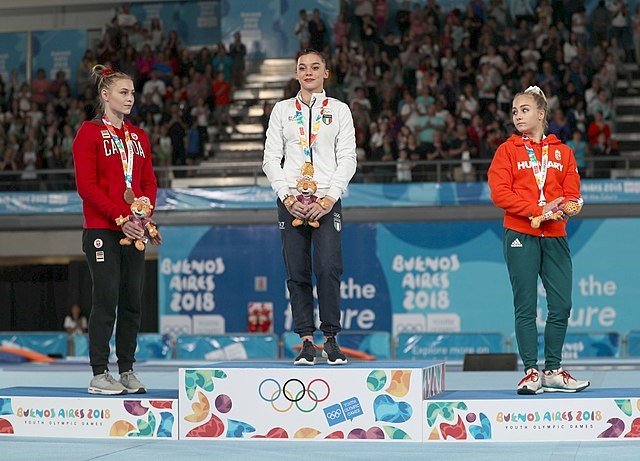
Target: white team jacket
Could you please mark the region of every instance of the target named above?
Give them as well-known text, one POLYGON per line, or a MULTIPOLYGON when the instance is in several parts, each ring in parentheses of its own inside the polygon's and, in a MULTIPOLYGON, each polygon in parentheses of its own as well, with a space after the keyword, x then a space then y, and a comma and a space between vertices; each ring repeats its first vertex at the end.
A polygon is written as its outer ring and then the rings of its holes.
MULTIPOLYGON (((350 110, 346 104, 334 98, 329 97, 315 142, 311 149, 314 172, 314 178, 318 183, 317 197, 329 195, 337 200, 342 196, 356 170, 356 154, 355 131, 350 110)), ((299 130, 296 119, 295 97, 276 103, 271 114, 267 131, 263 161, 263 169, 273 189, 282 200, 288 194, 297 195, 296 182, 301 176, 301 168, 306 159, 300 140, 299 130)), ((312 95, 310 107, 300 100, 303 115, 305 136, 308 142, 311 131, 310 118, 312 123, 321 110, 323 101, 326 96, 325 92, 312 95)))

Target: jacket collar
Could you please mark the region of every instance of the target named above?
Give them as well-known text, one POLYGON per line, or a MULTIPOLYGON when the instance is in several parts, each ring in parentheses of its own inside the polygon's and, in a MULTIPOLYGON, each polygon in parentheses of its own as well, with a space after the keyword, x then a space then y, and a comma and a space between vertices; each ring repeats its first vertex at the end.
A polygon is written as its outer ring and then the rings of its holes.
MULTIPOLYGON (((326 99, 326 91, 324 90, 320 93, 312 93, 310 101, 309 107, 313 107, 316 101, 320 101, 324 100, 325 97, 326 99)), ((301 103, 306 105, 302 99, 300 90, 296 95, 296 99, 298 99, 301 103)))
MULTIPOLYGON (((532 145, 541 144, 545 143, 550 145, 559 144, 562 142, 553 134, 549 134, 544 137, 542 141, 538 143, 532 140, 527 141, 532 145)), ((519 134, 512 134, 509 141, 517 146, 523 146, 524 144, 523 136, 519 134)))

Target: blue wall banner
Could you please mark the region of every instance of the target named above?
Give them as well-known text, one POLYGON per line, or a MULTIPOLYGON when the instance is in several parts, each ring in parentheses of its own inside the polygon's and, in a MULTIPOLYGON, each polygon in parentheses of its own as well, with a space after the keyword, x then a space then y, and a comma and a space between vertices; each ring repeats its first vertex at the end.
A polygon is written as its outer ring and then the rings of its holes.
POLYGON ((293 29, 293 25, 284 23, 280 0, 246 0, 241 2, 222 0, 222 41, 227 44, 232 43, 235 32, 241 32, 242 40, 247 49, 247 58, 253 59, 294 56, 288 52, 288 29, 293 29))
POLYGON ((210 0, 188 1, 163 2, 135 3, 131 5, 131 13, 148 29, 151 19, 159 18, 166 37, 172 29, 176 31, 182 44, 188 46, 210 46, 220 41, 220 0, 210 0))
POLYGON ((630 357, 640 357, 640 330, 634 330, 629 332, 627 336, 627 348, 626 355, 630 357))
POLYGON ((26 43, 27 33, 0 33, 0 76, 3 82, 8 82, 10 74, 14 69, 17 70, 20 81, 25 81, 26 73, 26 43))
MULTIPOLYGON (((137 361, 155 359, 169 359, 173 358, 173 349, 171 345, 171 338, 167 335, 162 335, 154 333, 140 333, 137 337, 137 345, 135 355, 137 361)), ((74 357, 89 357, 89 343, 87 335, 78 335, 73 337, 74 349, 74 357)), ((110 356, 109 361, 114 362, 118 361, 115 352, 115 335, 110 338, 110 356)))
POLYGON ((76 192, 62 192, 55 192, 42 193, 34 192, 2 192, 0 195, 0 214, 15 215, 48 214, 55 214, 59 213, 64 214, 82 213, 82 201, 76 192))
POLYGON ((396 355, 396 359, 427 360, 462 360, 466 354, 502 353, 505 349, 505 339, 501 333, 429 333, 415 334, 403 333, 398 336, 398 343, 396 355))
POLYGON ((67 357, 67 341, 68 335, 65 333, 8 333, 0 333, 0 346, 8 348, 15 348, 33 351, 46 355, 67 357))
MULTIPOLYGON (((218 226, 168 227, 163 230, 163 243, 159 251, 159 278, 158 282, 160 318, 160 331, 178 334, 190 333, 200 327, 201 316, 218 316, 215 322, 222 333, 248 332, 248 308, 250 304, 264 302, 273 303, 273 331, 277 334, 292 330, 292 323, 278 228, 275 224, 254 226, 218 226), (194 319, 190 326, 185 324, 185 318, 194 319)), ((344 261, 345 273, 341 285, 343 329, 351 330, 391 331, 391 313, 389 309, 389 299, 383 274, 375 259, 363 261, 351 257, 370 253, 375 246, 375 225, 362 224, 344 230, 344 247, 350 250, 344 261)))
MULTIPOLYGON (((443 183, 389 184, 352 184, 343 197, 344 207, 361 208, 473 205, 491 205, 490 192, 486 183, 477 182, 471 183, 449 182, 443 183)), ((277 199, 270 187, 249 187, 189 188, 159 189, 157 198, 156 211, 199 211, 233 209, 275 209, 277 199)), ((81 201, 76 192, 7 192, 0 193, 0 214, 23 214, 82 213, 81 201)), ((640 178, 627 180, 583 180, 581 187, 585 205, 594 204, 640 203, 640 178)))
POLYGON ((41 68, 48 71, 47 78, 53 81, 58 71, 64 71, 72 89, 76 88, 76 79, 78 66, 88 46, 86 29, 70 29, 66 30, 61 30, 41 31, 33 32, 32 37, 33 64, 32 69, 32 78, 36 78, 37 70, 41 68))
POLYGON ((245 0, 241 1, 222 0, 222 41, 227 44, 232 42, 234 33, 239 31, 247 48, 248 58, 253 59, 294 57, 300 49, 300 42, 294 31, 301 9, 306 9, 308 18, 311 18, 312 9, 319 9, 327 30, 327 43, 330 39, 332 27, 337 17, 339 8, 339 2, 330 0, 308 0, 304 2, 293 2, 289 0, 245 0))
MULTIPOLYGON (((609 358, 620 357, 620 334, 616 332, 598 333, 573 333, 569 332, 566 336, 562 351, 562 360, 573 360, 589 358, 609 358)), ((538 349, 539 357, 544 359, 544 342, 543 335, 539 333, 538 340, 538 349)))
MULTIPOLYGON (((387 332, 351 332, 347 331, 340 334, 339 339, 339 343, 344 352, 348 353, 349 349, 372 356, 377 360, 392 359, 391 346, 391 335, 387 332)), ((293 332, 287 332, 282 335, 283 349, 283 358, 293 359, 299 354, 300 339, 299 335, 293 332)), ((318 345, 322 344, 324 339, 321 331, 314 334, 314 343, 318 345)))
POLYGON ((178 337, 176 343, 176 359, 209 360, 231 360, 278 359, 278 338, 274 335, 261 335, 247 334, 245 335, 183 335, 178 337))
MULTIPOLYGON (((498 332, 508 338, 513 332, 513 313, 512 296, 502 252, 502 224, 497 221, 472 222, 368 223, 347 225, 343 229, 344 271, 341 284, 342 320, 346 331, 385 331, 397 335, 401 333, 439 332, 443 333, 498 332)), ((267 303, 273 306, 273 332, 277 334, 293 330, 278 231, 276 224, 249 226, 196 226, 166 227, 163 232, 164 242, 159 251, 159 304, 162 332, 174 331, 180 334, 212 330, 218 333, 248 332, 248 308, 255 303, 267 303)), ((640 235, 640 219, 587 219, 569 221, 568 230, 574 269, 572 313, 569 322, 570 333, 613 331, 623 333, 636 323, 635 307, 640 296, 640 286, 637 282, 637 262, 640 258, 640 247, 623 238, 611 237, 640 235)), ((538 282, 538 326, 542 331, 547 308, 544 287, 538 282)))

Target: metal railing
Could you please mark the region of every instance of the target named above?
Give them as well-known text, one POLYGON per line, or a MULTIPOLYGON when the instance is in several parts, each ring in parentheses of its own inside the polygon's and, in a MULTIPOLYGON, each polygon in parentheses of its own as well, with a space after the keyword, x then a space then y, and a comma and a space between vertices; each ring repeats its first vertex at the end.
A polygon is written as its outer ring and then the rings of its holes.
MULTIPOLYGON (((154 167, 160 187, 202 187, 249 186, 263 186, 267 184, 260 161, 252 162, 219 162, 188 166, 154 167)), ((409 161, 411 168, 411 182, 486 181, 486 175, 491 159, 472 159, 464 164, 459 160, 409 161)), ((73 169, 39 169, 27 171, 0 171, 0 192, 13 191, 54 191, 75 190, 75 174, 73 169)), ((589 157, 586 161, 586 167, 581 171, 583 178, 623 179, 628 178, 640 178, 640 160, 632 157, 589 157)), ((398 183, 398 161, 369 161, 360 162, 352 182, 369 183, 398 183)))

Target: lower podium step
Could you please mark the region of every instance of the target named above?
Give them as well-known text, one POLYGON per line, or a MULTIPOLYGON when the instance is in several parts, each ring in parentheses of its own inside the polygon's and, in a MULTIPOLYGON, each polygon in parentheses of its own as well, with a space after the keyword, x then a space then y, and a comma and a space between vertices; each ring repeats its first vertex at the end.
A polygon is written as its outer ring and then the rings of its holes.
POLYGON ((546 393, 529 396, 518 396, 514 390, 452 391, 444 392, 424 402, 426 419, 424 438, 425 442, 436 441, 459 442, 494 441, 501 442, 530 441, 568 441, 633 440, 640 437, 640 388, 621 389, 607 388, 602 389, 588 388, 578 393, 546 393))
POLYGON ((292 440, 359 439, 423 441, 423 401, 444 391, 444 362, 351 362, 345 366, 331 366, 324 364, 312 366, 294 366, 288 362, 220 362, 204 368, 181 368, 179 372, 179 398, 180 412, 179 435, 180 439, 288 439, 292 440))
POLYGON ((178 395, 177 390, 152 390, 147 394, 116 396, 101 396, 88 394, 85 388, 12 387, 0 389, 0 436, 25 436, 71 438, 99 438, 142 437, 150 439, 177 439, 178 395))

